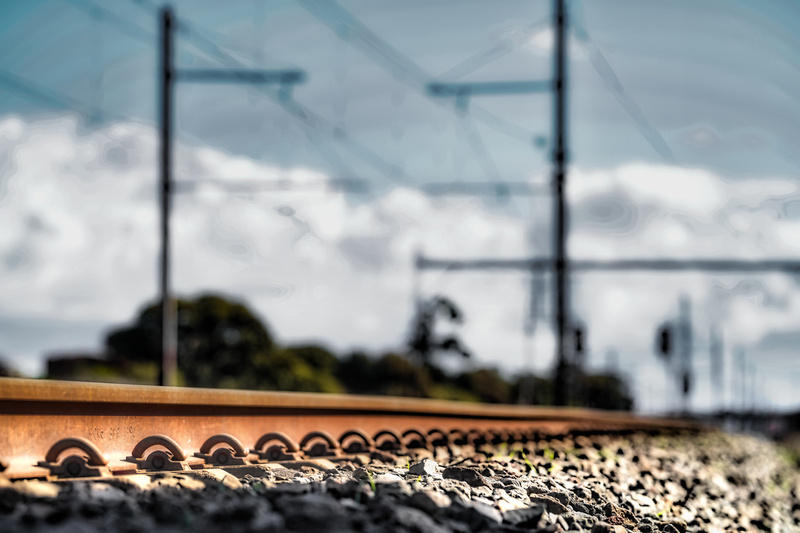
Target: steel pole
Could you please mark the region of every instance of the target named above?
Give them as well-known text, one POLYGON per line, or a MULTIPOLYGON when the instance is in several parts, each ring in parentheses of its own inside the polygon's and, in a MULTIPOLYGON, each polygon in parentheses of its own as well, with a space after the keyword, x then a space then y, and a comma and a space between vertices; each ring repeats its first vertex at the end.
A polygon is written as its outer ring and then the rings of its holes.
POLYGON ((567 17, 564 0, 554 0, 553 9, 555 35, 554 52, 554 109, 553 126, 554 130, 553 169, 554 206, 555 284, 555 306, 557 362, 555 380, 555 405, 567 405, 572 386, 572 374, 566 338, 569 327, 568 296, 568 268, 566 244, 567 230, 567 208, 565 196, 567 151, 566 144, 566 92, 567 86, 566 63, 566 33, 567 17))
POLYGON ((161 245, 160 268, 160 299, 162 311, 162 333, 161 346, 162 364, 159 381, 161 385, 173 386, 177 384, 176 376, 177 370, 177 352, 176 305, 170 294, 170 228, 169 223, 171 203, 172 131, 172 103, 174 78, 173 55, 173 41, 174 19, 171 9, 166 7, 161 10, 161 47, 159 87, 160 101, 159 111, 160 127, 160 215, 161 245))

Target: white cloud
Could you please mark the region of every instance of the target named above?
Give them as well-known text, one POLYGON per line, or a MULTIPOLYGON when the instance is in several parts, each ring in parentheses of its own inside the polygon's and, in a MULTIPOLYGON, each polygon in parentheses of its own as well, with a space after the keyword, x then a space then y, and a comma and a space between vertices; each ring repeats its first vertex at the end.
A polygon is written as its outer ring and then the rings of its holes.
MULTIPOLYGON (((526 224, 521 218, 487 207, 477 199, 432 199, 413 189, 397 188, 366 201, 353 202, 340 193, 287 191, 232 194, 209 182, 191 194, 176 195, 173 217, 174 285, 181 295, 214 289, 246 299, 266 319, 284 342, 318 338, 337 348, 388 349, 402 344, 411 314, 413 253, 418 250, 441 257, 523 257, 530 254, 526 224)), ((157 263, 156 146, 152 129, 138 124, 120 124, 81 134, 73 118, 28 123, 8 117, 0 121, 0 133, 14 162, 0 180, 0 317, 78 320, 111 325, 130 320, 141 304, 156 297, 157 263)), ((576 169, 570 174, 569 195, 573 206, 594 205, 597 216, 575 224, 569 248, 575 257, 797 256, 798 222, 773 216, 784 199, 797 197, 797 185, 787 180, 728 183, 707 172, 637 164, 601 172, 576 169)), ((780 275, 767 276, 745 297, 717 302, 719 294, 746 294, 729 283, 746 278, 726 275, 723 285, 710 283, 710 276, 667 274, 620 275, 595 273, 575 275, 572 296, 576 315, 588 324, 592 364, 596 366, 610 346, 621 349, 620 364, 636 362, 643 375, 659 367, 651 348, 655 325, 675 314, 679 295, 690 293, 700 342, 711 321, 718 320, 730 331, 731 342, 753 344, 771 332, 797 329, 800 303, 797 284, 780 275)), ((529 300, 530 274, 485 272, 449 274, 426 272, 421 282, 426 293, 448 293, 463 309, 468 320, 461 332, 480 363, 518 369, 532 352, 536 369, 549 369, 554 344, 551 330, 542 321, 527 348, 521 332, 529 300)), ((310 168, 276 168, 208 147, 178 146, 177 179, 250 179, 316 183, 326 177, 310 168)), ((547 212, 534 214, 538 225, 546 224, 547 212)), ((552 307, 548 290, 544 308, 552 307)))

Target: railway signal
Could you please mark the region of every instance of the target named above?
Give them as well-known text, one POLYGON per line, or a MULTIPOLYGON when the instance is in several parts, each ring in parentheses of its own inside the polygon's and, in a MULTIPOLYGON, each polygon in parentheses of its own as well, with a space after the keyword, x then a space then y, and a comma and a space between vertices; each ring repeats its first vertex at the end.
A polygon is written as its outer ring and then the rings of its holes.
POLYGON ((668 360, 671 356, 672 352, 673 340, 672 325, 667 322, 658 327, 656 338, 656 345, 658 354, 668 360))
POLYGON ((584 329, 582 326, 574 327, 574 347, 576 354, 580 356, 584 354, 585 349, 584 338, 584 329))

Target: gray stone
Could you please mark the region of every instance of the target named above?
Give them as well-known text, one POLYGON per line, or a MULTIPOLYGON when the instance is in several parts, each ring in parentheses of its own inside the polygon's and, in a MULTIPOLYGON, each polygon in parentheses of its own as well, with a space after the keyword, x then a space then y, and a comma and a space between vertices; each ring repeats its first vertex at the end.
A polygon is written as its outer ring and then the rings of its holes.
POLYGON ((537 527, 545 510, 544 505, 536 505, 521 509, 516 509, 505 512, 502 515, 503 521, 510 524, 518 527, 531 529, 537 527))
POLYGON ((572 488, 573 495, 574 494, 578 499, 589 500, 592 498, 591 491, 584 487, 580 486, 576 486, 572 488))
POLYGON ((442 474, 444 479, 452 479, 465 482, 472 487, 490 487, 490 485, 482 475, 473 469, 453 466, 445 469, 442 474))
POLYGON ((26 496, 33 498, 56 498, 58 495, 60 490, 57 484, 36 480, 28 480, 22 481, 14 482, 10 487, 17 492, 26 496))
POLYGON ((541 494, 539 495, 534 495, 530 496, 530 502, 543 504, 548 512, 555 514, 562 514, 568 511, 567 507, 558 500, 550 496, 541 494))
POLYGON ((446 495, 440 492, 431 490, 424 490, 426 491, 415 492, 409 499, 409 504, 430 514, 432 514, 441 509, 448 508, 451 504, 451 499, 446 495))
POLYGON ((528 494, 545 494, 549 492, 549 490, 540 480, 534 480, 527 488, 528 494))
POLYGON ((596 522, 591 529, 591 533, 610 533, 612 530, 611 525, 604 522, 596 522))
POLYGON ((452 493, 458 494, 469 501, 471 494, 471 487, 465 482, 453 479, 444 479, 439 481, 434 482, 433 486, 439 490, 444 492, 449 495, 452 493))
POLYGON ((489 498, 493 495, 493 491, 490 487, 484 486, 476 486, 471 488, 471 493, 473 498, 477 496, 480 497, 489 498))
POLYGON ((567 506, 570 504, 570 500, 569 496, 565 493, 557 491, 552 491, 547 493, 547 497, 548 496, 557 500, 565 506, 567 506))
POLYGON ((381 484, 404 483, 405 485, 405 480, 401 477, 395 474, 390 473, 386 473, 373 477, 373 482, 377 484, 381 484))
POLYGON ((468 505, 454 504, 447 509, 447 515, 451 518, 469 525, 472 530, 482 530, 496 525, 502 523, 502 516, 497 510, 490 506, 477 502, 470 502, 468 505))
POLYGON ((603 517, 602 509, 597 506, 585 501, 574 499, 570 501, 570 506, 574 511, 592 516, 603 517))
POLYGON ((504 490, 500 489, 496 489, 493 494, 495 505, 502 513, 513 509, 525 508, 529 506, 521 500, 512 497, 504 490))
POLYGON ((204 489, 206 485, 202 482, 195 479, 187 475, 170 473, 160 473, 151 477, 151 483, 144 489, 152 491, 162 491, 169 488, 179 488, 193 490, 200 490, 204 489))
POLYGON ((523 487, 521 479, 510 477, 506 477, 500 480, 503 486, 507 488, 507 490, 511 490, 511 488, 516 488, 520 489, 523 487))
POLYGON ((427 476, 432 475, 438 473, 439 468, 436 462, 429 459, 425 459, 418 463, 411 465, 408 471, 410 474, 420 476, 427 476))
POLYGON ((285 496, 277 500, 274 509, 282 515, 288 530, 308 532, 324 532, 347 528, 350 522, 347 512, 335 499, 324 495, 316 494, 310 494, 301 496, 285 496))
POLYGON ((234 490, 238 489, 242 487, 241 481, 231 474, 221 469, 208 469, 204 470, 200 470, 192 473, 192 476, 208 485, 215 486, 223 486, 229 489, 234 490))
POLYGON ((142 490, 146 489, 151 482, 150 476, 143 474, 134 474, 132 475, 115 476, 109 479, 102 480, 103 483, 107 483, 125 490, 135 489, 142 490))
POLYGON ((108 505, 116 504, 121 502, 127 500, 128 496, 123 490, 114 486, 103 483, 90 483, 87 492, 88 497, 108 505))
POLYGON ((668 526, 675 528, 679 533, 686 533, 688 527, 685 521, 679 520, 664 520, 660 522, 660 529, 663 531, 668 526))
POLYGON ((281 482, 269 487, 265 487, 261 492, 270 498, 286 495, 299 495, 324 492, 326 486, 321 483, 303 483, 281 482))
POLYGON ((392 479, 385 479, 386 474, 375 479, 375 488, 376 492, 381 493, 410 496, 413 491, 407 482, 401 479, 396 476, 392 476, 392 479))
POLYGON ((593 516, 577 511, 571 511, 562 515, 570 528, 577 526, 581 529, 590 529, 597 520, 593 516))
POLYGON ((417 531, 421 533, 448 533, 448 530, 436 523, 433 519, 423 512, 417 509, 401 506, 394 508, 394 520, 400 525, 407 528, 412 531, 417 531))
POLYGON ((256 531, 260 533, 282 533, 286 531, 286 527, 284 519, 281 515, 273 512, 257 512, 250 522, 249 527, 251 531, 256 531))

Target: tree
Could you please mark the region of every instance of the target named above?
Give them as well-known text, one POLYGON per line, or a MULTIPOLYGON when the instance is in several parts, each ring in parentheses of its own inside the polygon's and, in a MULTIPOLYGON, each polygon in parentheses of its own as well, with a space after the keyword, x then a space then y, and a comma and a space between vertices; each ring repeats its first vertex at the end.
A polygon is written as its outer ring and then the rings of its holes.
MULTIPOLYGON (((276 344, 267 327, 245 304, 216 295, 203 295, 193 300, 178 300, 178 366, 184 382, 187 386, 301 391, 308 392, 343 392, 344 389, 335 376, 338 364, 336 356, 323 347, 312 345, 281 347, 276 344)), ((161 321, 161 306, 152 303, 142 310, 132 325, 110 332, 106 340, 109 356, 112 360, 156 364, 160 363, 161 321)))
POLYGON ((220 296, 206 295, 192 302, 185 302, 184 308, 178 307, 179 367, 189 385, 211 387, 218 386, 227 378, 248 378, 257 374, 257 361, 272 352, 275 346, 271 335, 259 319, 243 304, 226 300, 220 296))
POLYGON ((324 369, 316 368, 301 357, 290 348, 277 348, 269 352, 261 352, 257 355, 253 365, 253 370, 245 376, 241 376, 238 386, 243 388, 311 392, 318 392, 341 393, 345 390, 332 373, 324 369))
POLYGON ((303 361, 315 370, 322 372, 326 374, 335 375, 340 360, 329 350, 321 346, 308 344, 310 345, 294 345, 287 348, 290 352, 303 361))
POLYGON ((22 375, 15 369, 7 363, 4 357, 0 354, 0 377, 22 377, 22 375))
POLYGON ((430 365, 433 355, 438 352, 453 352, 469 358, 470 354, 455 336, 446 336, 442 338, 437 338, 434 329, 437 316, 443 316, 453 323, 462 323, 462 314, 452 301, 442 296, 436 296, 420 303, 413 321, 411 337, 408 344, 409 352, 416 357, 425 365, 430 365))
MULTIPOLYGON (((178 358, 179 368, 188 386, 216 387, 243 377, 252 383, 257 367, 257 361, 273 351, 275 346, 271 335, 259 319, 242 303, 227 300, 219 295, 203 295, 194 300, 178 300, 178 358)), ((105 340, 110 355, 136 362, 160 362, 161 350, 161 306, 152 303, 141 311, 133 325, 110 332, 105 340)))
POLYGON ((617 410, 630 411, 634 408, 634 403, 625 381, 618 375, 611 373, 604 374, 584 375, 581 379, 585 397, 585 406, 593 408, 611 410, 617 410))
POLYGON ((511 400, 517 399, 518 403, 533 405, 553 405, 553 388, 554 384, 552 379, 536 375, 532 373, 524 373, 517 376, 512 386, 511 395, 511 400))
POLYGON ((456 384, 463 389, 471 392, 477 396, 480 401, 488 403, 510 403, 511 386, 499 373, 496 369, 490 368, 483 368, 463 373, 456 379, 456 384))
POLYGON ((415 363, 400 355, 392 353, 387 353, 378 360, 375 366, 375 378, 378 394, 398 396, 431 397, 431 385, 429 376, 426 368, 415 363))
POLYGON ((340 382, 344 384, 349 393, 362 394, 375 393, 376 380, 375 361, 366 354, 358 351, 352 353, 338 364, 336 376, 340 382))

